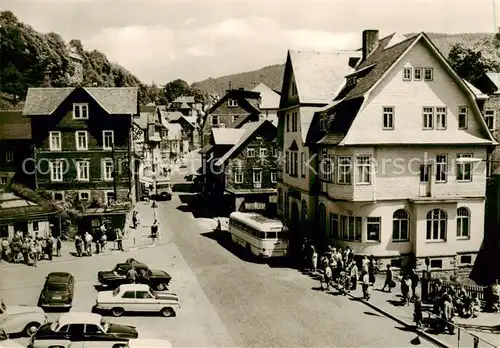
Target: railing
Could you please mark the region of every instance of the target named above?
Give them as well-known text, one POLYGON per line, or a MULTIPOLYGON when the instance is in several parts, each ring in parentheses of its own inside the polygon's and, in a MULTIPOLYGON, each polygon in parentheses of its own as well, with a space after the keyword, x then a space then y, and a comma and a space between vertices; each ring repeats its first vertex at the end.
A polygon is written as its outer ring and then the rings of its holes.
MULTIPOLYGON (((463 287, 468 296, 472 298, 475 294, 479 300, 484 301, 485 301, 485 287, 480 286, 464 285, 459 285, 463 287)), ((446 291, 450 290, 457 285, 456 283, 445 281, 442 282, 442 286, 446 291)))

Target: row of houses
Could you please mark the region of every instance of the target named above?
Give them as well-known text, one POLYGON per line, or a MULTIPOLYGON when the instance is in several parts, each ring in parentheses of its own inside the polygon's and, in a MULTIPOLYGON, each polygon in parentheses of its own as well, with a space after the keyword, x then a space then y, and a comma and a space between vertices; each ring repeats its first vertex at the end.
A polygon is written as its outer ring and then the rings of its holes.
POLYGON ((424 260, 429 257, 431 270, 454 270, 470 267, 474 263, 485 234, 485 210, 487 177, 499 167, 490 158, 497 158, 495 134, 499 107, 498 98, 499 74, 489 74, 483 83, 491 88, 483 92, 458 76, 425 33, 406 37, 395 34, 380 38, 378 30, 364 30, 362 37, 362 48, 358 50, 322 53, 318 52, 288 51, 278 114, 277 144, 282 158, 278 174, 277 213, 291 229, 295 249, 303 236, 311 238, 320 245, 334 244, 351 247, 356 254, 376 256, 382 266, 426 268, 424 260))

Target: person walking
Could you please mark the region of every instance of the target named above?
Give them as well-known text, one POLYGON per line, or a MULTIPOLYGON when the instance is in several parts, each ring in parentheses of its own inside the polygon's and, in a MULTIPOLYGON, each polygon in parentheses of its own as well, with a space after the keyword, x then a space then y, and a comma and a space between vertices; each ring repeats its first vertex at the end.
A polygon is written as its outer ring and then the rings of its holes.
POLYGON ((85 246, 85 251, 87 256, 92 256, 92 243, 93 239, 92 234, 91 236, 89 232, 85 232, 84 238, 85 246))
POLYGON ((385 288, 388 287, 387 293, 388 292, 390 293, 393 287, 395 287, 395 283, 393 279, 393 272, 390 265, 388 263, 386 266, 386 277, 384 285, 381 290, 382 291, 386 291, 385 288))
POLYGON ((317 272, 318 258, 318 254, 314 246, 312 248, 311 262, 312 266, 312 272, 315 274, 317 272))
POLYGON ((160 239, 159 238, 159 224, 157 220, 155 219, 151 227, 151 234, 153 242, 154 243, 156 238, 160 239))
POLYGON ((403 306, 409 306, 410 302, 411 294, 410 292, 411 288, 411 278, 409 275, 405 275, 407 276, 404 276, 402 281, 401 284, 401 288, 402 296, 403 306))
POLYGON ((421 302, 420 297, 417 293, 417 295, 414 295, 414 309, 413 318, 415 323, 416 329, 420 329, 422 326, 423 315, 422 310, 422 304, 421 302))
POLYGON ((62 241, 59 235, 56 239, 56 255, 57 257, 61 257, 62 253, 62 241))
POLYGON ((412 269, 410 277, 411 277, 411 285, 412 295, 411 299, 414 300, 416 295, 416 290, 420 279, 415 269, 412 269))
POLYGON ((132 220, 133 228, 136 229, 138 224, 138 215, 137 211, 133 211, 132 218, 132 220))
POLYGON ((355 261, 353 260, 352 260, 349 267, 349 273, 351 280, 351 290, 356 290, 357 286, 357 282, 359 278, 358 269, 358 267, 355 261))
POLYGON ((370 299, 371 295, 371 291, 370 280, 368 272, 363 272, 362 281, 363 298, 367 301, 370 299))
POLYGON ((376 280, 375 275, 377 272, 377 268, 376 261, 373 255, 371 255, 369 259, 368 272, 369 270, 369 277, 371 285, 374 286, 376 280))
POLYGON ((84 242, 79 234, 77 234, 74 241, 75 243, 75 248, 77 256, 80 257, 82 256, 82 251, 84 242))

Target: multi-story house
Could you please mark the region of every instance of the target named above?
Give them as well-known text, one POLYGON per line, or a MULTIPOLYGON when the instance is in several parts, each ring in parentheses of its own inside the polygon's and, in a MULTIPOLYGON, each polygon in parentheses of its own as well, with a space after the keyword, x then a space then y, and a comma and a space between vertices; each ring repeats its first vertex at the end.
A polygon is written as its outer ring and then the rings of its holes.
MULTIPOLYGON (((276 140, 277 128, 268 120, 247 123, 241 127, 242 134, 236 143, 222 157, 215 161, 214 166, 215 188, 220 196, 217 202, 224 202, 228 209, 228 213, 235 211, 263 211, 273 215, 276 213, 277 198, 276 194, 278 161, 277 144, 276 140)), ((241 131, 232 129, 228 131, 241 131)))
POLYGON ((260 115, 261 119, 266 119, 270 121, 277 127, 278 125, 278 114, 280 99, 280 94, 263 83, 261 83, 251 90, 260 93, 261 101, 259 108, 261 113, 260 115))
POLYGON ((196 104, 194 96, 181 96, 177 98, 168 106, 168 111, 180 112, 182 115, 187 116, 191 116, 196 115, 196 104))
POLYGON ((197 124, 197 116, 185 116, 178 112, 167 112, 166 117, 168 123, 175 123, 180 125, 182 129, 182 145, 185 152, 189 152, 195 150, 199 145, 198 139, 197 124))
MULTIPOLYGON (((429 258, 431 270, 453 271, 473 264, 483 241, 487 156, 495 143, 476 101, 477 97, 465 81, 456 74, 443 56, 423 32, 408 38, 398 38, 394 35, 379 39, 377 30, 363 31, 362 56, 354 72, 347 75, 345 84, 333 103, 315 116, 316 134, 311 134, 310 142, 315 145, 320 158, 317 170, 319 174, 318 197, 316 215, 318 240, 350 246, 357 255, 374 255, 383 263, 398 267, 425 269, 424 259, 429 258)), ((291 202, 291 215, 298 211, 297 202, 291 202)))
POLYGON ((206 113, 201 129, 201 135, 202 147, 211 145, 209 141, 212 133, 212 129, 217 128, 238 128, 246 122, 254 121, 258 121, 260 112, 259 108, 260 102, 260 93, 246 90, 242 88, 228 90, 225 96, 218 100, 206 113))
POLYGON ((306 146, 306 138, 315 112, 330 104, 344 83, 344 76, 353 71, 353 67, 362 54, 356 51, 348 51, 321 53, 312 51, 289 51, 287 56, 280 102, 278 134, 278 144, 281 154, 281 170, 278 174, 278 215, 282 217, 289 226, 292 238, 291 243, 292 252, 298 248, 298 236, 312 233, 314 227, 309 223, 314 221, 313 214, 316 208, 317 194, 314 190, 315 178, 314 171, 310 169, 315 167, 315 149, 306 146))
POLYGON ((103 219, 111 219, 115 227, 123 227, 126 213, 135 196, 135 188, 134 177, 130 168, 133 153, 132 130, 133 115, 138 114, 138 88, 78 88, 29 88, 27 95, 23 114, 31 118, 33 141, 35 148, 34 161, 38 167, 35 173, 36 186, 52 195, 53 199, 63 205, 82 210, 83 218, 78 222, 80 230, 91 231, 98 227, 103 219))
POLYGON ((33 154, 31 135, 31 126, 30 119, 24 116, 21 111, 13 110, 15 111, 0 111, 0 187, 4 187, 12 181, 33 188, 35 183, 34 176, 29 174, 33 171, 33 167, 29 160, 33 154))

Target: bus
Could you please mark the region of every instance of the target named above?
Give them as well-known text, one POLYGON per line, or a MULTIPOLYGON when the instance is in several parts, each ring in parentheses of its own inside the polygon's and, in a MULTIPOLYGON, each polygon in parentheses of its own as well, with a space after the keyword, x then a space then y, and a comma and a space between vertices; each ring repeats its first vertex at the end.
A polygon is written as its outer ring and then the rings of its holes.
POLYGON ((230 214, 229 225, 229 231, 233 242, 243 247, 250 253, 262 258, 279 257, 284 257, 287 255, 289 243, 288 238, 288 229, 281 221, 265 217, 257 213, 235 212, 230 214))

